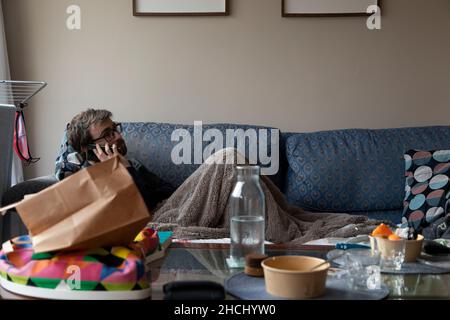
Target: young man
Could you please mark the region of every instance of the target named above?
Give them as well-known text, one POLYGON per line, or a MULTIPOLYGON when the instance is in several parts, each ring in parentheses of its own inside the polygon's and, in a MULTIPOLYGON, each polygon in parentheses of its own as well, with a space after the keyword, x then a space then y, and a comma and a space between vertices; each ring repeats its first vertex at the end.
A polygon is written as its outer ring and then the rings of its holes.
POLYGON ((126 144, 121 134, 122 130, 120 123, 116 123, 112 121, 112 112, 105 110, 88 109, 73 118, 67 128, 67 141, 63 141, 63 151, 56 161, 56 176, 59 181, 83 168, 85 168, 96 163, 105 161, 115 156, 119 156, 120 160, 127 169, 140 191, 149 210, 154 210, 159 202, 168 198, 175 190, 171 185, 149 171, 141 164, 135 160, 126 158, 127 150, 126 144))

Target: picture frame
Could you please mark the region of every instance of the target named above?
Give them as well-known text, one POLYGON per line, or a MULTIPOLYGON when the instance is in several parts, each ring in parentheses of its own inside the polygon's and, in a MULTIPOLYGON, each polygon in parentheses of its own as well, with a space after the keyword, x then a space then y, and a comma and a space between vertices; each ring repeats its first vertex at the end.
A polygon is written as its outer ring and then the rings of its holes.
POLYGON ((136 16, 225 16, 230 14, 230 7, 229 0, 133 0, 133 15, 136 16))
POLYGON ((381 8, 381 0, 281 0, 282 3, 281 8, 282 17, 312 17, 343 16, 366 16, 370 15, 367 11, 367 7, 370 5, 376 5, 381 8))

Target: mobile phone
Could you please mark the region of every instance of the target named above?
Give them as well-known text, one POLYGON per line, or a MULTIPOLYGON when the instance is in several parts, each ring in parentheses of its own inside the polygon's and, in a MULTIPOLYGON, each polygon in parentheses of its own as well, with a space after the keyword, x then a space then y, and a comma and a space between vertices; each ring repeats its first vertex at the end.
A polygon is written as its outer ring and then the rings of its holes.
MULTIPOLYGON (((87 153, 86 151, 87 156, 87 160, 96 162, 100 160, 98 158, 95 154, 93 150, 95 150, 97 149, 96 144, 89 144, 87 147, 87 153)), ((105 151, 105 147, 104 145, 100 145, 100 149, 101 148, 103 152, 107 152, 105 151)))
MULTIPOLYGON (((88 150, 93 150, 95 149, 96 151, 97 147, 96 144, 89 144, 88 146, 88 150)), ((103 152, 105 152, 105 145, 99 145, 103 152)))
POLYGON ((180 280, 167 283, 163 286, 164 296, 164 300, 221 300, 225 299, 225 292, 224 287, 220 284, 215 282, 209 281, 197 281, 180 280))

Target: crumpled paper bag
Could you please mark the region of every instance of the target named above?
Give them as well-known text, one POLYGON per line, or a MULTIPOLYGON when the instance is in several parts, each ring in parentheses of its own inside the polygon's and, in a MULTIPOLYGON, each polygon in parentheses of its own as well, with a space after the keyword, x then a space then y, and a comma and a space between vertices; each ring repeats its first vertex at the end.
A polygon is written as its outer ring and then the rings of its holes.
POLYGON ((105 246, 117 246, 132 243, 134 239, 150 220, 151 216, 139 191, 124 165, 120 162, 118 156, 82 170, 74 174, 38 193, 26 197, 19 202, 0 209, 3 214, 9 209, 15 208, 29 231, 33 244, 34 251, 37 253, 61 250, 93 249, 105 246))

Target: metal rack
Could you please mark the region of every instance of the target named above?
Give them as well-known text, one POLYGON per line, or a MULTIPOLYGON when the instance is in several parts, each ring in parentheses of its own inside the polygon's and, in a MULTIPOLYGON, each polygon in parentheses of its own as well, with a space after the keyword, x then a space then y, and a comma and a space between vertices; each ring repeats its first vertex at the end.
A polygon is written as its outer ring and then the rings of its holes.
POLYGON ((15 120, 15 116, 17 111, 21 112, 27 105, 29 100, 44 88, 48 84, 44 82, 32 81, 20 81, 0 80, 0 201, 5 190, 10 186, 11 180, 11 172, 13 152, 13 141, 15 120))
POLYGON ((27 106, 28 101, 45 87, 47 84, 46 82, 30 81, 20 81, 0 80, 0 105, 13 105, 17 108, 22 109, 27 106))

